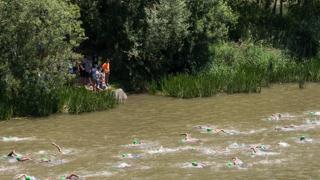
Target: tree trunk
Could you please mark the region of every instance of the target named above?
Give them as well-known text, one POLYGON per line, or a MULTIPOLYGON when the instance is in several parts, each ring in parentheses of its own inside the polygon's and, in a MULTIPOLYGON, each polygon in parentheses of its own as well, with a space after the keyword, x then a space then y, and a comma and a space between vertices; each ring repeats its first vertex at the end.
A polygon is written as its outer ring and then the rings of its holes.
POLYGON ((270 8, 272 1, 273 0, 266 0, 264 9, 267 10, 270 8))
POLYGON ((274 1, 273 14, 276 14, 277 2, 279 1, 277 0, 274 1))
POLYGON ((283 14, 283 0, 280 0, 280 15, 282 18, 283 14))

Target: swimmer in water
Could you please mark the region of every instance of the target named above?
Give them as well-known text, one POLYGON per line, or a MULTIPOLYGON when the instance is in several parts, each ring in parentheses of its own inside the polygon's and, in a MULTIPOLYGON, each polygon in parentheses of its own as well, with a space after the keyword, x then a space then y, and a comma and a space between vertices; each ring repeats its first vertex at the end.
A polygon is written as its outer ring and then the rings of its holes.
POLYGON ((215 129, 215 133, 220 133, 221 132, 227 134, 227 132, 223 129, 217 129, 219 128, 215 129))
POLYGON ((209 126, 200 125, 193 127, 195 128, 205 132, 210 133, 213 131, 213 128, 209 126))
POLYGON ((78 180, 81 178, 77 175, 75 174, 71 174, 67 176, 63 176, 62 175, 61 180, 78 180))
POLYGON ((294 130, 294 129, 299 127, 296 125, 290 124, 292 125, 287 125, 283 127, 277 127, 274 129, 278 131, 285 130, 283 131, 290 130, 294 130))
POLYGON ((307 138, 304 136, 302 136, 299 138, 300 142, 304 143, 308 142, 312 142, 313 140, 311 138, 307 138))
POLYGON ((23 161, 32 160, 30 157, 21 155, 15 152, 15 150, 12 151, 6 156, 14 158, 18 161, 23 162, 23 161))
POLYGON ((140 140, 135 138, 132 143, 132 144, 136 145, 140 145, 141 143, 141 141, 140 140))
POLYGON ((192 139, 191 134, 187 133, 184 133, 179 135, 183 135, 184 137, 183 141, 186 142, 192 142, 190 143, 196 142, 200 142, 200 140, 195 138, 193 138, 192 139))
POLYGON ((202 163, 198 163, 197 161, 192 161, 191 164, 193 167, 203 168, 206 167, 206 164, 202 163))
POLYGON ((16 180, 20 179, 18 180, 35 180, 37 179, 33 176, 30 176, 25 174, 21 174, 19 176, 18 174, 15 178, 16 180))
POLYGON ((45 156, 41 158, 39 162, 42 163, 47 163, 51 162, 51 158, 50 160, 49 158, 45 156))
POLYGON ((251 147, 250 149, 252 153, 253 156, 255 154, 260 150, 255 147, 251 147))
POLYGON ((244 165, 243 161, 242 161, 237 157, 233 157, 232 159, 233 165, 239 167, 243 167, 244 165))
POLYGON ((270 120, 277 121, 281 119, 282 115, 279 113, 275 113, 277 114, 272 114, 268 119, 270 120))
POLYGON ((252 153, 256 154, 257 152, 262 151, 266 151, 266 147, 263 145, 256 145, 252 147, 249 148, 252 150, 252 153))

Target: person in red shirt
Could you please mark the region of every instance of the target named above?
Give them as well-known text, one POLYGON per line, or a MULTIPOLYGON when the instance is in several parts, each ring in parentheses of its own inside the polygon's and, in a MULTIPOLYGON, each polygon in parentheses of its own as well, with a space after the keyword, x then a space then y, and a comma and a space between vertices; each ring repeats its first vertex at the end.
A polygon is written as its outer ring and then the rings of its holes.
POLYGON ((102 69, 105 74, 105 82, 107 86, 109 86, 109 82, 110 70, 110 59, 106 59, 105 63, 102 65, 102 69))

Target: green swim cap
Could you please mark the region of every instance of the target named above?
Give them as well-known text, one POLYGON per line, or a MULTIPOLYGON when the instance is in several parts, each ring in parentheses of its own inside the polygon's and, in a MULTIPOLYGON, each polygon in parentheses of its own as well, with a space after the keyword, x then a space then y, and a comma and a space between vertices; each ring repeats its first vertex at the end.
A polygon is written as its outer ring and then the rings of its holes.
POLYGON ((301 136, 300 138, 300 142, 301 141, 305 140, 305 136, 301 136))
POLYGON ((31 180, 31 177, 30 176, 26 176, 25 179, 26 180, 31 180))
POLYGON ((198 163, 195 161, 194 160, 191 164, 194 166, 198 166, 198 163))
POLYGON ((134 139, 133 142, 133 144, 140 144, 140 140, 138 139, 134 139))
POLYGON ((50 160, 46 157, 42 157, 41 160, 44 161, 48 161, 50 160))
POLYGON ((21 161, 21 156, 16 156, 16 160, 19 161, 21 161))
POLYGON ((123 152, 122 157, 127 157, 129 155, 125 153, 124 154, 123 152))
POLYGON ((232 163, 234 162, 228 161, 226 165, 228 168, 232 168, 234 164, 232 163))
POLYGON ((61 179, 62 180, 66 180, 66 176, 61 176, 60 180, 61 179))

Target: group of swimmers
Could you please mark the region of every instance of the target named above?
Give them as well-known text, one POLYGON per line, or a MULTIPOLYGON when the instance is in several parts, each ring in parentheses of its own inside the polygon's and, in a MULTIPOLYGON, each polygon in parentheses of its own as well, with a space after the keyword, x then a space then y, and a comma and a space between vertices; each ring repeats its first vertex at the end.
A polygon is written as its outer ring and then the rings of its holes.
MULTIPOLYGON (((195 127, 200 130, 208 133, 223 134, 232 134, 233 130, 229 130, 200 125, 195 127)), ((282 130, 285 131, 293 129, 300 129, 306 126, 315 125, 320 124, 318 120, 309 120, 304 124, 299 126, 297 125, 288 125, 281 127, 276 127, 275 130, 280 131, 282 130)), ((250 151, 252 155, 256 155, 263 154, 263 152, 268 152, 269 146, 258 144, 260 145, 252 145, 249 147, 247 147, 249 152, 250 151)), ((20 154, 13 150, 7 155, 9 158, 13 158, 18 161, 21 162, 33 160, 29 155, 24 155, 20 154)), ((235 167, 242 168, 246 167, 245 163, 237 157, 233 157, 227 162, 226 166, 229 168, 235 167)), ((183 137, 182 142, 187 143, 201 143, 202 140, 192 137, 190 133, 185 133, 181 134, 183 137)), ((23 180, 36 180, 35 176, 30 176, 26 174, 20 174, 16 176, 16 179, 23 180)), ((62 176, 61 179, 70 180, 77 180, 81 178, 75 174, 71 174, 66 176, 62 176)), ((270 117, 271 120, 280 120, 284 117, 289 117, 289 115, 285 115, 278 113, 271 116, 270 117)), ((206 164, 195 161, 193 161, 189 164, 194 167, 201 168, 206 167, 206 164)), ((121 154, 121 158, 136 158, 140 157, 140 155, 125 153, 121 154)), ((299 137, 299 142, 310 142, 313 140, 304 136, 299 137)), ((132 142, 132 145, 137 146, 141 145, 143 142, 138 139, 134 139, 132 142)), ((62 153, 62 148, 57 144, 53 142, 52 145, 56 148, 58 152, 62 153)), ((277 144, 284 147, 289 146, 286 142, 281 142, 277 144)), ((49 162, 52 160, 44 158, 39 161, 42 162, 49 162)), ((314 116, 318 113, 309 113, 314 116)))
MULTIPOLYGON (((18 153, 14 150, 12 150, 6 157, 14 159, 19 162, 23 162, 31 160, 34 160, 28 155, 23 155, 19 153, 18 153)), ((16 176, 15 179, 20 180, 37 180, 37 178, 33 176, 25 174, 20 174, 16 176)), ((81 178, 77 175, 75 174, 71 174, 69 175, 65 175, 60 178, 62 180, 78 180, 81 178)), ((57 149, 59 153, 62 153, 62 148, 57 144, 53 142, 51 144, 57 149)), ((42 158, 38 161, 41 163, 47 163, 51 162, 51 160, 47 158, 42 158)), ((45 179, 48 180, 50 180, 50 178, 45 179)))
MULTIPOLYGON (((316 125, 320 125, 320 121, 314 120, 307 120, 304 124, 300 125, 286 125, 282 127, 276 127, 275 130, 278 131, 302 130, 304 129, 313 128, 315 124, 316 125)), ((218 134, 221 133, 229 135, 232 134, 234 130, 227 130, 223 129, 215 128, 208 126, 199 125, 194 128, 201 130, 203 132, 218 134)), ((267 154, 268 154, 268 147, 264 145, 253 145, 248 149, 250 150, 252 155, 267 154)), ((270 120, 277 121, 291 118, 295 117, 288 114, 275 113, 277 114, 273 114, 267 119, 270 120)), ((244 167, 244 163, 237 157, 233 157, 232 160, 228 161, 227 166, 228 167, 240 167, 238 168, 244 167)), ((182 141, 188 143, 194 143, 201 142, 201 140, 196 138, 191 137, 191 133, 184 133, 180 135, 184 136, 183 137, 182 141)), ((298 140, 300 144, 301 143, 312 142, 312 139, 304 136, 300 136, 298 140)), ((203 167, 206 165, 198 163, 195 162, 191 162, 191 165, 197 167, 203 167)), ((311 112, 313 113, 308 113, 309 115, 314 116, 320 116, 320 112, 311 112)), ((285 147, 289 146, 287 143, 281 142, 277 144, 280 146, 285 147)))

